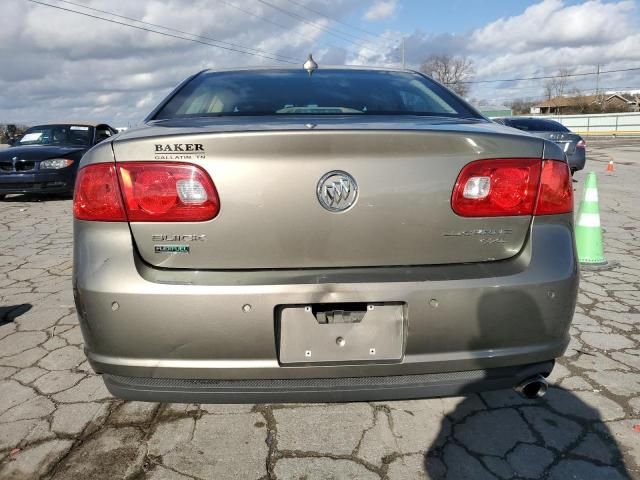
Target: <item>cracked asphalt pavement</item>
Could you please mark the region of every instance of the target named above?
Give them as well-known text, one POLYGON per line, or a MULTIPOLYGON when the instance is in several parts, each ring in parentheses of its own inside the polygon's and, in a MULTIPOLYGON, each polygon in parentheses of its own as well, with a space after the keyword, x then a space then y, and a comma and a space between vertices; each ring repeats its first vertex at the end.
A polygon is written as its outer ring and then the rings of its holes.
MULTIPOLYGON (((261 405, 198 405, 125 402, 113 399, 85 361, 71 290, 72 237, 71 200, 10 197, 0 204, 0 478, 5 479, 291 479, 491 479, 495 478, 606 479, 640 478, 640 188, 640 142, 617 140, 590 143, 587 169, 598 172, 601 212, 607 259, 617 265, 604 271, 582 271, 581 290, 573 324, 571 345, 550 378, 552 386, 542 401, 525 400, 506 390, 453 398, 365 403, 261 405), (616 162, 615 172, 606 175, 604 167, 611 158, 616 162)), ((575 184, 577 201, 582 191, 583 172, 575 184)))

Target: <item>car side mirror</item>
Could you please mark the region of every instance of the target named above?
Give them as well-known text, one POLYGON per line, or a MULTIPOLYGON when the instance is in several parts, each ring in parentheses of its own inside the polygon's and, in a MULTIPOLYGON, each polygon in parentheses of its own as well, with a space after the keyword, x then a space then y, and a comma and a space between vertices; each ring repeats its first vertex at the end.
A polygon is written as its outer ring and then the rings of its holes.
POLYGON ((10 146, 14 145, 14 144, 16 141, 16 139, 14 138, 10 138, 7 140, 7 144, 10 146))

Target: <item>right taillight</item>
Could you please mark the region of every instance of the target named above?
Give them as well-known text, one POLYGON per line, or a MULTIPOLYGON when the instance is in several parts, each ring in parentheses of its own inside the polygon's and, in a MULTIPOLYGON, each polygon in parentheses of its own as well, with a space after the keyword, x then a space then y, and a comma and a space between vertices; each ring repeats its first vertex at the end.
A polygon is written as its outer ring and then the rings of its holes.
POLYGON ((482 217, 532 215, 534 209, 540 174, 540 159, 493 159, 477 160, 466 165, 460 173, 455 185, 451 200, 452 208, 456 214, 466 217, 482 217))
POLYGON ((576 144, 576 148, 583 149, 587 148, 586 147, 586 142, 583 140, 579 140, 576 144))
POLYGON ((523 158, 521 159, 488 159, 475 161, 466 165, 459 174, 452 194, 451 203, 454 213, 464 217, 482 217, 535 215, 545 215, 572 212, 573 204, 571 178, 567 163, 562 161, 523 158))
POLYGON ((175 162, 121 162, 116 165, 110 164, 94 164, 84 167, 79 171, 74 198, 74 215, 78 220, 108 221, 159 222, 195 222, 211 220, 219 214, 220 206, 219 198, 214 184, 209 176, 201 167, 191 164, 175 162))

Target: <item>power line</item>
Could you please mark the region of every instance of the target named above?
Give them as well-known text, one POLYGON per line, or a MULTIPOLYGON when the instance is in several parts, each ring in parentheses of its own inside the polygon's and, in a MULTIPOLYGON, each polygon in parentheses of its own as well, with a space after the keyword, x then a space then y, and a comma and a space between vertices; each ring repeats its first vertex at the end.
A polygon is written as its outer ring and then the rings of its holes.
MULTIPOLYGON (((528 91, 540 90, 544 86, 537 83, 537 85, 530 84, 527 86, 522 85, 518 86, 509 86, 503 87, 509 91, 518 90, 530 90, 528 91)), ((495 89, 496 86, 489 84, 481 85, 474 87, 474 91, 477 91, 477 89, 482 88, 495 89)), ((565 91, 570 87, 576 84, 566 84, 565 91)), ((491 91, 493 90, 488 90, 491 91)))
MULTIPOLYGON (((529 86, 527 87, 506 87, 507 95, 511 92, 511 95, 507 97, 491 97, 494 98, 512 98, 515 96, 524 96, 521 98, 539 98, 540 95, 536 96, 536 92, 540 92, 543 88, 540 86, 529 86)), ((594 92, 597 90, 593 88, 578 88, 574 86, 571 88, 566 88, 561 96, 570 96, 575 93, 580 92, 594 92)), ((620 90, 638 88, 636 87, 626 87, 622 86, 618 87, 604 87, 600 86, 598 90, 606 90, 604 89, 612 90, 616 89, 620 90)), ((486 96, 491 94, 491 92, 476 92, 474 89, 474 94, 486 96)))
MULTIPOLYGON (((636 86, 608 86, 604 87, 600 86, 598 90, 604 91, 605 95, 611 95, 615 94, 610 92, 624 93, 624 91, 640 90, 640 87, 636 86)), ((504 97, 491 97, 491 101, 510 101, 518 100, 527 101, 542 101, 539 96, 530 95, 524 96, 516 96, 504 97)), ((591 92, 595 93, 595 89, 583 89, 578 93, 582 94, 591 92)))
MULTIPOLYGON (((376 38, 376 43, 383 44, 379 41, 385 39, 381 39, 379 34, 375 34, 368 31, 360 28, 354 25, 349 24, 335 17, 327 15, 326 13, 323 13, 310 7, 301 2, 294 0, 287 0, 288 2, 305 9, 313 13, 337 23, 352 29, 365 33, 365 34, 376 38)), ((372 40, 366 38, 353 35, 347 32, 343 32, 336 29, 335 31, 339 32, 354 38, 362 41, 371 42, 372 40)), ((390 46, 398 46, 391 43, 386 43, 383 45, 390 46)))
POLYGON ((334 21, 345 26, 359 31, 371 36, 378 37, 378 35, 358 27, 354 25, 349 24, 345 22, 314 9, 303 3, 295 0, 286 0, 293 4, 301 7, 316 14, 334 21))
POLYGON ((286 15, 296 19, 328 34, 347 42, 360 47, 371 50, 371 48, 348 38, 338 31, 335 31, 329 28, 312 21, 302 16, 292 12, 290 12, 283 8, 266 1, 267 0, 257 0, 257 1, 278 11, 286 15))
MULTIPOLYGON (((263 21, 279 27, 288 32, 291 32, 291 28, 262 15, 257 14, 251 11, 245 9, 227 0, 217 0, 222 3, 228 6, 240 11, 246 14, 259 19, 263 21)), ((348 51, 353 49, 355 45, 361 47, 361 45, 354 42, 353 41, 354 45, 338 46, 334 44, 320 41, 316 42, 314 39, 314 44, 325 47, 336 48, 342 48, 348 51)), ((303 41, 307 41, 310 39, 301 37, 303 41)), ((341 37, 338 37, 342 40, 345 40, 341 37)), ((306 19, 302 18, 303 22, 306 19)), ((314 28, 318 29, 319 26, 314 28)))
MULTIPOLYGON (((266 17, 245 9, 227 0, 217 0, 226 5, 244 13, 281 28, 288 32, 292 31, 290 27, 281 23, 272 20, 266 17)), ((317 42, 317 45, 320 46, 338 48, 337 46, 329 43, 321 42, 317 42)), ((304 41, 308 41, 308 39, 303 39, 304 41)), ((348 50, 347 46, 344 48, 348 50)))
POLYGON ((209 37, 195 34, 153 23, 147 22, 134 18, 125 16, 108 11, 95 8, 67 0, 58 0, 59 3, 68 4, 88 10, 135 22, 145 25, 161 28, 170 31, 199 38, 221 44, 239 48, 246 50, 291 60, 297 61, 299 59, 296 58, 276 53, 252 48, 242 45, 224 41, 209 37))
POLYGON ((602 70, 594 72, 581 73, 561 75, 542 76, 518 78, 504 79, 476 80, 453 82, 449 82, 448 84, 456 83, 469 84, 494 83, 505 82, 527 81, 534 80, 539 80, 572 77, 576 77, 596 75, 634 71, 639 71, 640 67, 610 70, 602 70))
MULTIPOLYGON (((294 64, 298 62, 289 61, 272 56, 231 47, 229 47, 182 36, 156 30, 150 28, 144 27, 99 16, 64 7, 58 5, 54 5, 37 0, 26 0, 32 3, 92 18, 128 27, 147 32, 159 34, 164 36, 214 47, 225 50, 268 59, 283 63, 294 64)), ((166 29, 166 27, 161 27, 166 29)))
POLYGON ((271 24, 287 30, 291 28, 290 27, 274 21, 266 17, 257 14, 248 10, 242 8, 229 1, 225 0, 217 0, 227 5, 248 15, 255 17, 271 24))
MULTIPOLYGON (((516 99, 529 100, 539 100, 540 96, 533 93, 540 90, 541 86, 542 85, 532 86, 516 86, 506 87, 510 93, 514 90, 524 91, 527 93, 513 92, 510 96, 496 97, 492 96, 490 100, 497 102, 516 99)), ((626 87, 622 86, 612 87, 603 87, 601 86, 595 89, 591 88, 573 89, 583 92, 593 92, 597 93, 598 90, 617 90, 634 89, 638 87, 626 87)), ((600 70, 599 74, 633 71, 640 70, 637 66, 632 68, 607 70, 607 71, 600 70)), ((587 75, 598 75, 598 71, 594 72, 589 72, 581 74, 572 74, 571 77, 579 77, 587 75)), ((489 84, 485 84, 483 85, 479 85, 475 88, 487 87, 488 88, 496 88, 489 84)), ((571 93, 568 87, 564 92, 567 93, 571 93)), ((554 76, 552 78, 562 77, 562 75, 554 76)))
MULTIPOLYGON (((225 50, 290 64, 297 64, 297 62, 284 59, 296 60, 292 57, 260 50, 238 44, 230 43, 156 24, 89 7, 66 0, 58 0, 59 2, 76 6, 93 11, 136 22, 141 24, 155 27, 194 37, 189 38, 131 24, 48 3, 37 0, 26 0, 32 3, 68 12, 147 32, 154 33, 168 37, 214 47, 225 50), (210 43, 196 39, 201 38, 215 43, 210 43), (231 46, 218 45, 223 44, 231 46)), ((566 77, 582 77, 586 76, 635 71, 640 71, 640 67, 622 69, 604 70, 583 73, 502 79, 474 80, 455 82, 448 82, 444 84, 460 83, 465 84, 487 84, 492 83, 526 81, 550 79, 566 77)), ((356 45, 361 45, 348 39, 342 38, 323 26, 310 21, 303 17, 285 10, 264 0, 257 0, 262 3, 324 31, 356 45)), ((282 28, 290 29, 288 27, 245 10, 232 3, 225 0, 218 0, 243 12, 257 17, 282 28)), ((293 0, 287 0, 293 3, 304 7, 305 6, 293 0)), ((311 11, 316 11, 306 7, 311 11)))

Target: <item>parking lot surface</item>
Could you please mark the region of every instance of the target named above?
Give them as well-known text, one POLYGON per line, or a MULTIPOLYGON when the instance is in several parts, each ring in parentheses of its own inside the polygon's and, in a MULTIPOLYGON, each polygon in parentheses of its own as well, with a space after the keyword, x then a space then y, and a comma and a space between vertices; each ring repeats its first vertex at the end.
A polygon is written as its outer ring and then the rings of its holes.
MULTIPOLYGON (((67 199, 11 197, 0 203, 0 479, 119 479, 267 479, 418 479, 422 478, 475 479, 508 478, 609 479, 640 478, 640 188, 640 141, 597 141, 590 145, 587 168, 598 173, 602 222, 605 232, 605 250, 611 269, 582 271, 581 290, 572 329, 572 342, 551 376, 552 387, 544 399, 532 402, 506 390, 453 398, 367 403, 270 405, 197 405, 124 402, 111 397, 85 360, 71 289, 72 243, 71 201, 67 199), (604 173, 610 158, 616 163, 614 173, 604 173)), ((584 173, 576 174, 576 202, 581 194, 584 173)))

